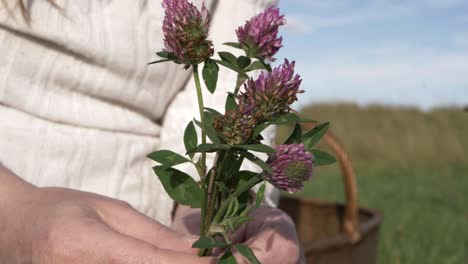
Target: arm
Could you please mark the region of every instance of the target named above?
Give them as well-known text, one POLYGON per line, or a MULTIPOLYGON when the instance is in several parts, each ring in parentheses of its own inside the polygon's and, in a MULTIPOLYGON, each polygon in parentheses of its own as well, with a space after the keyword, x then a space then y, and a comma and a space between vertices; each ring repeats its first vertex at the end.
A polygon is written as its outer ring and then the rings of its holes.
POLYGON ((25 205, 30 204, 29 200, 35 195, 37 188, 16 176, 1 164, 0 165, 0 235, 0 255, 2 259, 10 263, 14 263, 15 255, 26 255, 30 254, 24 250, 17 234, 22 231, 16 228, 13 221, 17 220, 24 219, 24 214, 23 216, 22 211, 17 208, 21 208, 25 205), (17 219, 12 219, 11 215, 15 215, 17 219), (15 250, 11 250, 12 247, 15 250))

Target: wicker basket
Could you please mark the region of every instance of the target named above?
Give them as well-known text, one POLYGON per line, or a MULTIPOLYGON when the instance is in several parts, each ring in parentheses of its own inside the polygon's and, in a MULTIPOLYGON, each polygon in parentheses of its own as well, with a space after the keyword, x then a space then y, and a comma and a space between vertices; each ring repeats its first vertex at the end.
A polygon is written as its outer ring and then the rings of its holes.
MULTIPOLYGON (((287 197, 281 197, 280 208, 290 215, 295 222, 300 240, 304 251, 307 263, 314 264, 338 264, 342 263, 359 264, 375 264, 377 257, 377 247, 379 236, 379 228, 382 218, 380 214, 373 210, 357 207, 357 190, 354 172, 350 161, 346 152, 335 136, 328 132, 323 139, 334 151, 342 170, 346 196, 346 204, 340 204, 331 202, 287 197)), ((309 129, 315 124, 306 124, 309 129)))

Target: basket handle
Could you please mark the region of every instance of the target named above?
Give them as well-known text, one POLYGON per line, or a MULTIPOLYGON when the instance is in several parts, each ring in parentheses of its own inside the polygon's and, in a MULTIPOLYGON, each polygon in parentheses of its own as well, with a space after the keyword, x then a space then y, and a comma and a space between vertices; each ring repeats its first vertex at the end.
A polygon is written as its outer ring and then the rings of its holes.
MULTIPOLYGON (((355 175, 352 164, 346 151, 343 146, 332 132, 328 131, 324 137, 325 142, 331 147, 340 165, 343 176, 346 199, 345 216, 344 214, 343 228, 345 232, 349 237, 353 243, 359 241, 361 236, 359 229, 357 191, 357 187, 355 175)), ((309 129, 315 127, 318 123, 304 123, 302 127, 309 129)))

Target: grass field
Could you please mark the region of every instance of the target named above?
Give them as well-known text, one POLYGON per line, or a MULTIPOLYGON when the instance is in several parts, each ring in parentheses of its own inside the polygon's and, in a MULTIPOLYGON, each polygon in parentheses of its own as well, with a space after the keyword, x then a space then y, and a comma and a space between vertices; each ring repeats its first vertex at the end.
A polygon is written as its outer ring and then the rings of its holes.
MULTIPOLYGON (((332 122, 332 129, 343 142, 355 164, 359 190, 359 200, 361 205, 379 210, 384 216, 379 247, 379 264, 413 263, 442 264, 468 264, 468 114, 458 109, 441 109, 426 113, 411 109, 388 108, 376 106, 363 109, 353 105, 345 105, 331 106, 323 105, 303 110, 306 116, 332 122)), ((308 183, 304 190, 296 195, 339 201, 343 201, 343 186, 337 164, 317 169, 315 179, 308 183)))

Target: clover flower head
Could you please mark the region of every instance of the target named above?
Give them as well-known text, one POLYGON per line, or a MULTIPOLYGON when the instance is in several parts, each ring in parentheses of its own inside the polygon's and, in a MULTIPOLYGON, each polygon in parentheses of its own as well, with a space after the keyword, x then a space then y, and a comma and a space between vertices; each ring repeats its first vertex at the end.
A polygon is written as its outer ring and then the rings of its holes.
POLYGON ((219 133, 227 144, 233 145, 250 143, 252 140, 255 122, 252 117, 244 114, 240 111, 238 109, 234 109, 227 112, 222 116, 217 117, 214 119, 213 126, 219 133))
POLYGON ((279 189, 287 191, 291 193, 299 191, 304 187, 303 182, 311 178, 313 171, 313 155, 305 149, 304 144, 288 144, 284 145, 278 145, 273 148, 277 151, 268 157, 267 164, 273 169, 273 174, 266 174, 266 180, 279 189))
POLYGON ((277 67, 270 73, 261 73, 257 80, 249 79, 244 86, 246 90, 238 96, 239 106, 246 114, 248 113, 256 118, 260 122, 271 120, 273 118, 290 112, 290 105, 296 101, 297 101, 297 94, 304 92, 299 89, 302 80, 299 75, 294 73, 295 62, 294 61, 290 63, 286 58, 285 63, 277 67))
POLYGON ((286 25, 286 20, 282 14, 281 16, 279 8, 271 7, 247 21, 244 26, 239 27, 236 31, 237 36, 242 48, 244 49, 249 57, 255 57, 271 61, 275 61, 274 56, 282 46, 282 37, 278 37, 278 30, 279 26, 286 25))
POLYGON ((174 54, 176 58, 175 62, 180 64, 191 65, 200 63, 212 56, 214 51, 212 42, 208 38, 209 19, 210 20, 209 14, 204 3, 200 12, 192 3, 190 3, 186 0, 163 0, 162 5, 165 10, 165 15, 163 23, 164 43, 165 51, 174 54))

